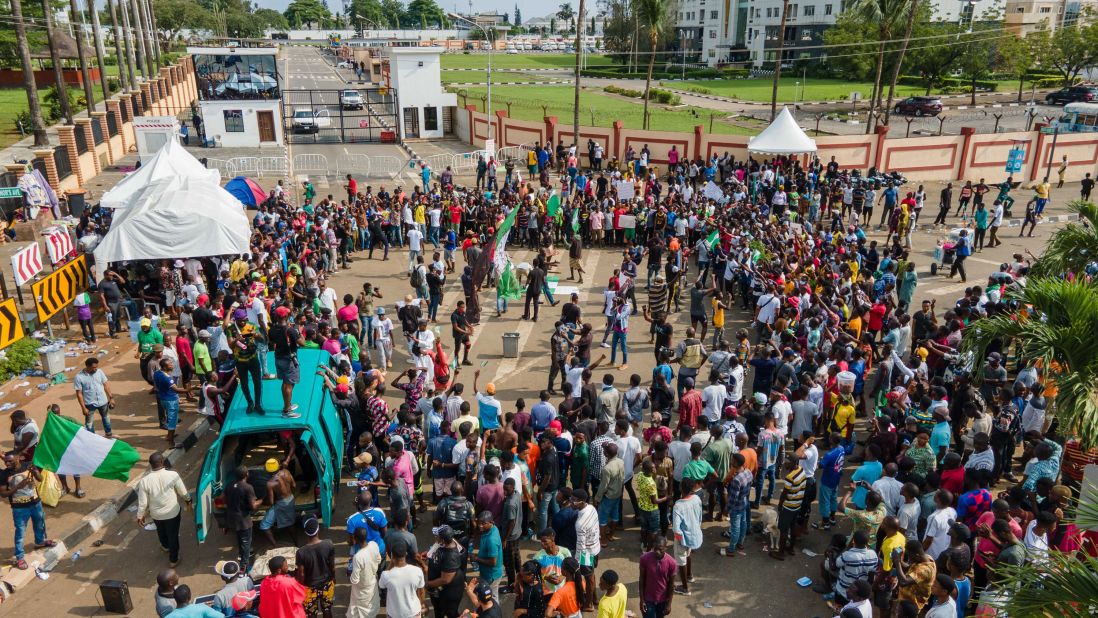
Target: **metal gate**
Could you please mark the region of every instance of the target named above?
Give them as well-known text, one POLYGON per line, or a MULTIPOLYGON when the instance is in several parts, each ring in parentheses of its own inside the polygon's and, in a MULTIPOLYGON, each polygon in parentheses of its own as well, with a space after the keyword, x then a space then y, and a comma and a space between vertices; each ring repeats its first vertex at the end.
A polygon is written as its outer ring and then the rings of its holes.
POLYGON ((284 133, 287 142, 294 144, 327 143, 399 142, 399 133, 395 91, 387 88, 348 88, 340 90, 284 90, 282 102, 284 133))

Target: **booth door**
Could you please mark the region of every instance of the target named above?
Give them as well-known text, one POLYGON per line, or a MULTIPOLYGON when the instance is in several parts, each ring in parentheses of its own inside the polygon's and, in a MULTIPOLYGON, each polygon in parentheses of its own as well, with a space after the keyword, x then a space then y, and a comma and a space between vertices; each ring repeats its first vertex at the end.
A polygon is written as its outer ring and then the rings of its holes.
POLYGON ((404 129, 404 138, 416 138, 420 137, 419 118, 419 107, 403 107, 404 129))
POLYGON ((272 142, 276 141, 273 112, 271 111, 257 111, 257 119, 260 141, 263 142, 272 142))

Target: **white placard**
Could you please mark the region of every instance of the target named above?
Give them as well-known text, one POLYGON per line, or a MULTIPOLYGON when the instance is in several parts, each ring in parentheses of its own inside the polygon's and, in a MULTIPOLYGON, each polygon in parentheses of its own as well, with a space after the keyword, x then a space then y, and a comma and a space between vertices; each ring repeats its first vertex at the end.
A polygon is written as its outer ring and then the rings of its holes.
POLYGON ((633 215, 620 215, 618 221, 620 228, 625 229, 634 229, 636 226, 636 217, 633 215))
POLYGON ((704 196, 708 199, 719 200, 724 196, 724 192, 718 185, 711 181, 709 181, 704 188, 704 196))
POLYGON ((620 200, 630 200, 634 198, 635 194, 635 187, 632 182, 624 181, 617 181, 615 184, 615 189, 620 200))

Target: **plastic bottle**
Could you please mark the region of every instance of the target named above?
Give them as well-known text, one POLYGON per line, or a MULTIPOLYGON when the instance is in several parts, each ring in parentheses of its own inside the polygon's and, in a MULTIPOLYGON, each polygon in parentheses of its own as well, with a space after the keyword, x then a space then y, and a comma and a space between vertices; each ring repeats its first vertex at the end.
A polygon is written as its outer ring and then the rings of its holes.
POLYGON ((80 558, 82 551, 82 549, 78 549, 78 550, 74 552, 70 558, 71 562, 75 562, 80 558))

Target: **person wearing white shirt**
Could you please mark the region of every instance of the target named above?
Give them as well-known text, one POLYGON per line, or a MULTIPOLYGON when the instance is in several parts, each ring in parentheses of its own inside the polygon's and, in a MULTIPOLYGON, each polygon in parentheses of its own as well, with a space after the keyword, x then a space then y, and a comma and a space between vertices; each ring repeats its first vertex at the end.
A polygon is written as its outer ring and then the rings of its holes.
POLYGON ((702 390, 703 414, 713 423, 718 422, 722 414, 725 402, 728 398, 728 391, 724 384, 715 381, 702 390))
POLYGON ((674 495, 678 495, 678 484, 681 480, 685 467, 691 459, 690 447, 691 445, 689 439, 694 431, 687 425, 679 425, 677 438, 668 445, 668 455, 672 458, 673 462, 674 495))
POLYGON ((941 553, 950 547, 949 532, 953 524, 957 519, 957 513, 951 505, 953 497, 948 490, 939 490, 935 493, 934 500, 936 509, 928 518, 923 540, 923 546, 929 556, 936 560, 941 553))
POLYGON ((964 466, 965 470, 985 470, 990 471, 994 470, 995 464, 995 459, 994 452, 990 447, 990 439, 988 433, 980 432, 973 435, 972 442, 975 450, 970 454, 964 466))
POLYGON ((333 314, 336 311, 337 293, 330 287, 326 284, 326 280, 321 279, 319 283, 321 290, 320 294, 318 296, 318 300, 322 308, 328 308, 333 314))
POLYGON ((894 463, 885 464, 883 476, 872 484, 872 489, 876 492, 881 495, 883 504, 885 505, 887 515, 895 517, 896 516, 903 501, 901 494, 900 494, 903 484, 895 478, 898 472, 898 466, 894 463))
POLYGON ((378 571, 381 561, 381 556, 377 543, 373 541, 366 542, 366 528, 357 528, 356 533, 356 544, 363 548, 354 554, 350 576, 351 590, 348 605, 347 618, 371 618, 377 615, 380 607, 380 597, 378 585, 378 571))
POLYGON ((956 592, 956 583, 949 573, 938 573, 931 588, 931 601, 925 618, 955 618, 958 614, 958 608, 955 600, 952 595, 956 592))
POLYGON ((391 559, 391 567, 382 573, 378 581, 378 586, 387 591, 386 604, 386 614, 392 618, 418 618, 422 612, 422 596, 425 585, 424 571, 418 566, 406 564, 407 544, 403 539, 396 539, 387 549, 391 559))
POLYGON ((190 505, 191 497, 178 473, 165 468, 165 457, 159 452, 155 452, 149 457, 150 471, 144 475, 136 485, 136 491, 138 500, 136 518, 139 525, 144 526, 147 518, 151 518, 155 526, 160 545, 168 551, 170 564, 173 568, 179 562, 179 534, 181 519, 181 510, 180 499, 190 505))
POLYGON ((422 253, 423 234, 417 228, 413 227, 407 231, 406 236, 409 248, 408 257, 408 272, 410 273, 417 263, 417 259, 422 253))
POLYGON ((739 362, 737 357, 733 355, 729 360, 729 366, 728 375, 731 388, 727 390, 728 394, 728 401, 733 404, 738 406, 743 396, 744 368, 739 362))
POLYGON ((792 405, 783 397, 779 397, 771 407, 771 413, 775 416, 776 422, 776 429, 784 435, 788 435, 790 420, 792 416, 792 405))

